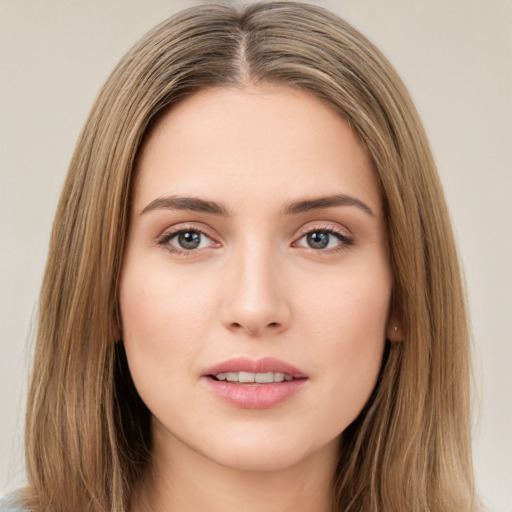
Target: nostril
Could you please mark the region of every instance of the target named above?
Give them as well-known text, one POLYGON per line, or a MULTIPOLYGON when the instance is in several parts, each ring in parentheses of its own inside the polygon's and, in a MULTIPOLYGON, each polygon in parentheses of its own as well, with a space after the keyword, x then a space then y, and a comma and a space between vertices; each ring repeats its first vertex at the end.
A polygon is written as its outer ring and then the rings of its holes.
POLYGON ((254 324, 250 322, 245 323, 235 322, 231 322, 229 325, 229 329, 240 332, 245 331, 251 335, 255 335, 259 333, 263 333, 266 329, 268 333, 272 332, 278 332, 281 327, 282 327, 282 323, 278 322, 262 323, 260 325, 254 324))

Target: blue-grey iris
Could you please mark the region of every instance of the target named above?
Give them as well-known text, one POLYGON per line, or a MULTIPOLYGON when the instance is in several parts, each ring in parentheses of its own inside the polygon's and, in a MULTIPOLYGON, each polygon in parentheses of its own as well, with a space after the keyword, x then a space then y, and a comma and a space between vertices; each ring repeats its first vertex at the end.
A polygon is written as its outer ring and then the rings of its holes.
POLYGON ((179 233, 178 237, 178 241, 180 246, 185 249, 196 249, 200 245, 201 239, 201 234, 196 232, 189 231, 179 233))
POLYGON ((314 249, 322 249, 328 246, 329 242, 329 237, 330 237, 329 233, 324 232, 320 231, 316 231, 308 234, 307 237, 307 242, 310 247, 314 249))

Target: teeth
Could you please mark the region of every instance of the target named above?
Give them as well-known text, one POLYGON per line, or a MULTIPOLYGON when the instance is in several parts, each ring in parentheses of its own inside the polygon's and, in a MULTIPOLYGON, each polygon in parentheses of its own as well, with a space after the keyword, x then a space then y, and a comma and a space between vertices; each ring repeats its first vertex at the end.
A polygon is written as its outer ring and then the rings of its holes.
POLYGON ((247 372, 227 372, 225 373, 220 373, 215 375, 216 379, 222 381, 249 383, 270 383, 288 381, 293 380, 293 376, 278 372, 255 373, 247 372))
POLYGON ((243 372, 239 372, 238 376, 238 380, 239 382, 248 383, 254 382, 255 378, 255 374, 253 373, 243 372))

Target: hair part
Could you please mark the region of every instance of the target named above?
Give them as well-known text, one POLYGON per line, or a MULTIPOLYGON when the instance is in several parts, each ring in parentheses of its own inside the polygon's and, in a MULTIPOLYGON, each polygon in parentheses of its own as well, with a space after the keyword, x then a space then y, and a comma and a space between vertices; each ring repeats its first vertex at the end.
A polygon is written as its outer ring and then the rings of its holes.
POLYGON ((390 64, 364 36, 338 17, 317 6, 290 2, 272 2, 252 5, 240 10, 224 5, 204 5, 183 11, 153 29, 121 60, 99 94, 75 150, 55 217, 39 307, 39 327, 27 409, 26 454, 29 484, 24 501, 33 510, 71 511, 123 511, 127 509, 131 491, 149 461, 151 447, 150 414, 133 387, 120 337, 122 329, 118 300, 118 284, 130 212, 137 154, 145 136, 162 113, 193 93, 204 88, 273 84, 304 89, 335 109, 352 126, 371 154, 383 195, 394 281, 394 302, 406 335, 403 342, 388 343, 379 381, 369 402, 355 422, 343 434, 333 497, 335 510, 373 512, 384 510, 468 511, 476 507, 471 463, 469 394, 470 358, 466 308, 457 255, 445 200, 424 130, 407 90, 390 64))

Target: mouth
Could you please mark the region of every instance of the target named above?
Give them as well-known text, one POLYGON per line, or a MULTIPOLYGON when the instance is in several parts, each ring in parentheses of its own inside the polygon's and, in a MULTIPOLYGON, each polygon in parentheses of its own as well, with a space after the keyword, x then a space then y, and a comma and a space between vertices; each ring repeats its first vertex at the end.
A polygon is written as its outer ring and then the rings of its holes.
POLYGON ((240 372, 228 372, 209 375, 207 376, 217 381, 224 381, 233 383, 256 384, 266 384, 288 382, 294 380, 294 376, 280 372, 257 372, 259 373, 239 371, 240 372))
POLYGON ((288 363, 279 359, 271 357, 264 357, 255 360, 247 357, 237 357, 225 361, 215 365, 204 371, 203 375, 218 381, 245 383, 260 383, 258 384, 289 382, 295 379, 304 379, 308 377, 303 371, 288 363))
POLYGON ((278 405, 294 396, 302 390, 309 379, 305 373, 284 361, 269 357, 256 360, 246 358, 235 358, 216 365, 204 372, 202 376, 210 389, 217 397, 235 407, 247 409, 267 409, 278 405))

